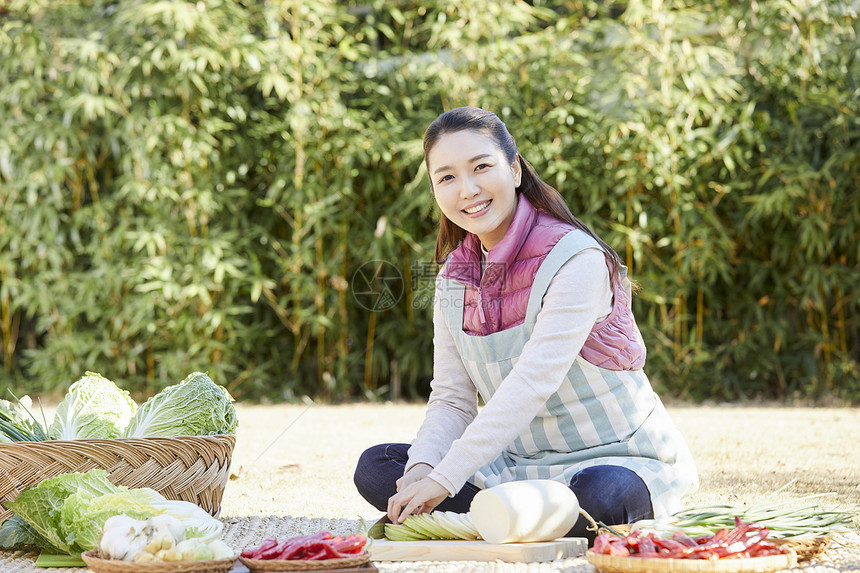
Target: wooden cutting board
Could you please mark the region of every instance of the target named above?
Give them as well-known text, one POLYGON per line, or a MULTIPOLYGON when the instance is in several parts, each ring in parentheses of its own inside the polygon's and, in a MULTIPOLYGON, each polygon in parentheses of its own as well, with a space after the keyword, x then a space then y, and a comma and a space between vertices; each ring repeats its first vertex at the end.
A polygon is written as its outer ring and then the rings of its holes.
POLYGON ((587 551, 587 540, 583 538, 560 538, 553 541, 525 543, 491 544, 484 541, 446 540, 404 541, 374 540, 369 548, 372 561, 492 561, 499 560, 507 562, 542 562, 582 555, 587 551))

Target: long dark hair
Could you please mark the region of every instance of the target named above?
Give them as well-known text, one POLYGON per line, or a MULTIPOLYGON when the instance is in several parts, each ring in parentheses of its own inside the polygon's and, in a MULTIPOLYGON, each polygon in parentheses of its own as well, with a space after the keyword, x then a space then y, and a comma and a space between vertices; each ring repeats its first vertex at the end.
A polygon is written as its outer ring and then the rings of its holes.
MULTIPOLYGON (((531 165, 519 152, 515 141, 505 125, 494 113, 477 107, 459 107, 443 113, 429 125, 424 135, 423 146, 425 154, 425 165, 430 151, 442 135, 465 130, 474 130, 490 137, 499 145, 508 163, 512 165, 515 158, 519 161, 522 171, 521 181, 515 192, 525 196, 535 208, 573 226, 594 238, 604 250, 606 255, 611 261, 611 276, 613 285, 618 277, 618 270, 621 263, 618 254, 586 225, 575 217, 559 192, 540 178, 531 165)), ((445 215, 441 213, 435 251, 435 260, 440 264, 463 240, 467 234, 465 230, 451 222, 445 215)), ((434 184, 431 178, 431 191, 434 184)))

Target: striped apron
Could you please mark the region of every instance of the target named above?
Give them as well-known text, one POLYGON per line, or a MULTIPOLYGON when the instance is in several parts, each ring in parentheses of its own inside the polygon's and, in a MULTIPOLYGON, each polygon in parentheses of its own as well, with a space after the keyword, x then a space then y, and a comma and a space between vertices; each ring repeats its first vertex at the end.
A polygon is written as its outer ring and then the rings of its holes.
MULTIPOLYGON (((616 371, 600 368, 578 356, 559 387, 525 430, 494 460, 478 470, 469 481, 481 489, 509 481, 528 479, 551 479, 569 483, 574 474, 587 467, 599 465, 625 466, 641 477, 649 489, 655 516, 670 514, 682 508, 682 498, 698 488, 697 472, 691 453, 643 371, 616 371)), ((531 291, 524 324, 484 336, 473 336, 462 331, 464 284, 445 278, 437 292, 448 300, 442 300, 447 324, 470 377, 482 399, 487 402, 514 366, 534 327, 549 283, 564 263, 583 249, 599 246, 589 236, 571 231, 550 252, 537 272, 531 291)), ((622 267, 622 280, 626 281, 627 268, 622 267)))

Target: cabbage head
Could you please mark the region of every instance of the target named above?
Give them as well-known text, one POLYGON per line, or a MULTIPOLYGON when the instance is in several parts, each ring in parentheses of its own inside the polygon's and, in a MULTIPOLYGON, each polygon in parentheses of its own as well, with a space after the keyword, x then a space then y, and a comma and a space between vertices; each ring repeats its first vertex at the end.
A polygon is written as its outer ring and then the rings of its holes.
POLYGON ((84 491, 77 491, 66 498, 60 511, 59 528, 70 554, 97 548, 105 523, 109 517, 120 514, 139 520, 144 520, 152 516, 160 514, 164 511, 154 506, 152 501, 164 498, 153 490, 147 488, 139 489, 130 489, 119 485, 116 492, 97 495, 84 491))
POLYGON ((49 428, 49 434, 52 439, 70 440, 79 439, 103 439, 119 437, 135 413, 136 405, 127 391, 120 389, 111 381, 96 373, 87 371, 83 377, 70 386, 63 400, 57 407, 54 419, 49 428))
POLYGON ((185 501, 169 500, 151 488, 130 488, 112 484, 105 469, 93 469, 86 473, 67 473, 43 481, 34 487, 24 489, 15 500, 4 502, 16 514, 0 526, 0 544, 6 549, 35 544, 52 552, 75 554, 97 547, 105 523, 109 517, 121 514, 140 520, 163 514, 171 515, 182 521, 186 537, 199 537, 207 542, 220 537, 224 524, 193 503, 185 501))
POLYGON ((50 546, 70 553, 71 548, 66 539, 66 532, 61 528, 62 512, 66 499, 73 495, 78 494, 90 497, 95 497, 119 492, 121 488, 110 482, 106 470, 94 469, 86 473, 68 473, 44 480, 34 487, 24 489, 15 500, 5 502, 6 506, 30 525, 50 546))
POLYGON ((122 435, 129 438, 191 436, 198 435, 233 434, 238 424, 232 397, 224 387, 214 383, 206 374, 199 372, 192 372, 180 383, 166 388, 150 398, 140 406, 122 435))

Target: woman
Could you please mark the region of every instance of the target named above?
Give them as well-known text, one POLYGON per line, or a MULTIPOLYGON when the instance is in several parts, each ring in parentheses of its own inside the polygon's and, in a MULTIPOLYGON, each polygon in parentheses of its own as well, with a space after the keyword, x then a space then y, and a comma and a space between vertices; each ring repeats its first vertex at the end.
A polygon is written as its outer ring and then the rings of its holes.
MULTIPOLYGON (((355 484, 364 497, 398 524, 410 514, 438 510, 464 512, 479 489, 512 480, 553 479, 569 484, 583 508, 596 520, 613 525, 678 511, 683 497, 696 489, 699 483, 691 454, 644 375, 645 348, 630 308, 630 283, 617 254, 572 214, 557 191, 541 180, 522 156, 503 122, 491 112, 466 106, 442 114, 428 127, 424 139, 425 160, 434 196, 441 211, 435 258, 444 264, 437 279, 434 307, 434 375, 425 419, 412 444, 381 444, 364 452, 355 471, 355 484), (476 393, 486 404, 479 411, 476 393)), ((594 539, 582 517, 568 535, 594 539)))

